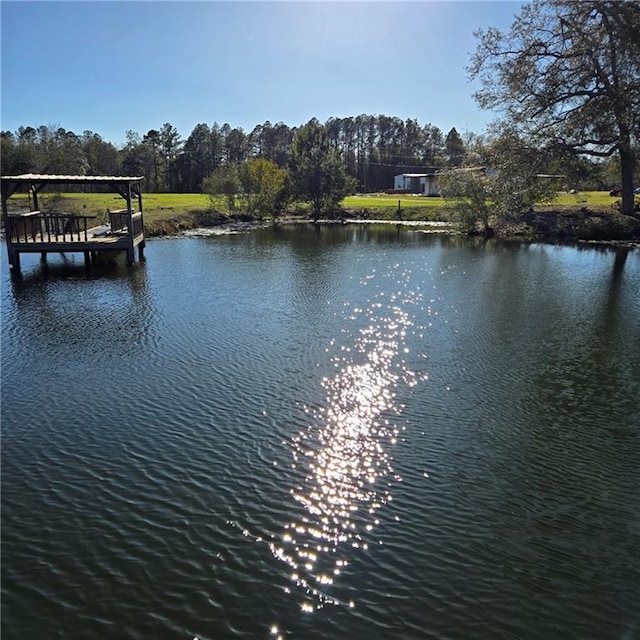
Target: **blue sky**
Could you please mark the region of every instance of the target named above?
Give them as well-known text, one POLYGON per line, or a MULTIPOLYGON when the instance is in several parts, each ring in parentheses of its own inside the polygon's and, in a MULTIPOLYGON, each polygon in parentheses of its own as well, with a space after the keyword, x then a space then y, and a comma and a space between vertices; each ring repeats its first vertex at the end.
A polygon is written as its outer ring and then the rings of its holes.
POLYGON ((474 29, 495 26, 507 30, 520 8, 521 2, 450 1, 446 2, 203 2, 179 1, 1 2, 1 129, 14 131, 20 126, 55 125, 79 133, 89 129, 120 146, 128 128, 143 134, 170 121, 185 139, 196 124, 219 122, 249 130, 267 120, 297 126, 316 116, 320 121, 365 113, 411 118, 449 130, 481 132, 495 115, 479 110, 472 96, 475 86, 468 81, 465 68, 475 47, 474 29))

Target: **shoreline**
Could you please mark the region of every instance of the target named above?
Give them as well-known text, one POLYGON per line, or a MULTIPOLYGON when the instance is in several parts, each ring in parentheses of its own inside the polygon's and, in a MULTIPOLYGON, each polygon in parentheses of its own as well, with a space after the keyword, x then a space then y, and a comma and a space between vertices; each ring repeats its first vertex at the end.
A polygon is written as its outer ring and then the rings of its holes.
POLYGON ((574 245, 636 248, 640 246, 640 216, 627 216, 611 211, 596 211, 582 209, 556 210, 549 209, 530 212, 521 217, 501 220, 487 234, 480 231, 466 232, 456 227, 455 223, 444 220, 407 220, 380 217, 364 218, 346 210, 344 217, 320 219, 316 222, 305 216, 284 216, 280 218, 264 220, 227 220, 221 219, 201 221, 196 213, 189 212, 144 226, 148 238, 167 237, 207 237, 237 233, 277 225, 312 224, 331 225, 394 225, 428 233, 494 238, 506 241, 560 245, 574 245))

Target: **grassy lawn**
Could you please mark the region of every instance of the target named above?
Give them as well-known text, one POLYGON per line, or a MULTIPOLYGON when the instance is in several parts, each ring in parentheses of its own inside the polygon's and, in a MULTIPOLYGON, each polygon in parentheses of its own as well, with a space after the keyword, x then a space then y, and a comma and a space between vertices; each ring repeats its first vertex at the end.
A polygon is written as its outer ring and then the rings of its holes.
POLYGON ((610 196, 608 191, 590 191, 588 192, 579 192, 575 194, 560 192, 557 199, 549 205, 551 206, 558 205, 562 206, 585 207, 596 209, 607 209, 620 198, 610 196))
POLYGON ((413 208, 423 208, 436 209, 441 207, 443 203, 442 198, 434 197, 409 196, 405 195, 400 196, 384 194, 368 194, 364 195, 347 196, 342 202, 343 207, 349 209, 354 209, 365 208, 369 209, 378 208, 392 208, 397 210, 398 200, 402 209, 413 208))
MULTIPOLYGON (((399 200, 402 211, 402 217, 406 220, 437 220, 441 216, 446 217, 446 202, 440 197, 401 196, 384 194, 351 195, 343 200, 342 206, 354 215, 362 215, 365 209, 369 217, 395 218, 399 200)), ((107 209, 118 209, 124 207, 124 199, 112 193, 71 193, 61 194, 50 192, 42 192, 39 196, 39 206, 41 210, 96 216, 96 224, 107 222, 107 209)), ((157 193, 143 193, 143 206, 146 225, 153 225, 189 215, 196 211, 206 211, 210 206, 210 198, 202 194, 157 193)), ((542 209, 579 209, 583 207, 600 210, 608 210, 618 198, 611 197, 608 192, 583 192, 575 194, 560 193, 553 203, 541 205, 542 209)), ((27 194, 16 194, 9 201, 10 209, 29 209, 27 194)))
MULTIPOLYGON (((96 216, 96 222, 105 222, 107 218, 107 210, 119 209, 125 207, 125 200, 121 197, 112 193, 71 193, 59 194, 51 192, 41 192, 38 197, 39 208, 44 211, 56 211, 62 213, 71 213, 82 215, 96 216)), ((209 197, 202 194, 153 193, 147 194, 143 192, 143 209, 146 222, 152 222, 168 219, 190 211, 207 209, 210 205, 209 197)), ((15 194, 9 201, 10 207, 17 209, 29 209, 27 194, 15 194)))
MULTIPOLYGON (((445 201, 440 197, 402 196, 383 194, 351 195, 343 200, 342 205, 348 209, 365 208, 369 209, 380 208, 392 208, 397 209, 399 199, 403 209, 416 208, 437 209, 445 205, 445 201)), ((581 192, 574 194, 559 192, 557 199, 548 205, 571 206, 597 208, 608 208, 618 199, 610 196, 608 192, 602 191, 592 191, 590 192, 581 192)))

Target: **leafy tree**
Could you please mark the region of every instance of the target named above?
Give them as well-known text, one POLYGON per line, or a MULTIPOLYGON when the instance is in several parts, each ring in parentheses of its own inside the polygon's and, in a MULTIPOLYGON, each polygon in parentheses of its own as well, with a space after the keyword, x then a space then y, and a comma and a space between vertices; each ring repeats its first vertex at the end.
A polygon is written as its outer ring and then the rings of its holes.
POLYGON ((37 128, 35 136, 36 160, 36 171, 42 173, 74 175, 84 175, 88 168, 87 160, 83 151, 81 141, 76 134, 61 127, 43 125, 37 128))
POLYGON ((229 130, 224 139, 224 151, 227 163, 239 163, 243 161, 247 158, 248 148, 248 142, 247 137, 242 128, 234 128, 229 130))
POLYGON ((484 234, 489 234, 491 229, 490 220, 492 215, 491 202, 491 179, 486 173, 486 169, 480 167, 474 168, 471 167, 447 171, 439 175, 438 183, 442 196, 452 203, 454 214, 457 221, 467 231, 474 231, 480 222, 484 234))
POLYGON ((160 188, 159 172, 161 139, 160 132, 154 129, 150 129, 145 135, 142 140, 143 144, 147 145, 149 151, 148 155, 151 161, 152 174, 151 172, 152 180, 148 180, 150 190, 157 192, 160 188))
POLYGON ((282 122, 278 122, 269 130, 265 132, 266 154, 266 158, 273 161, 282 168, 286 168, 290 158, 290 152, 291 146, 295 133, 295 128, 291 128, 282 122))
POLYGON ((19 175, 25 173, 34 172, 37 164, 36 156, 37 152, 35 140, 36 130, 32 127, 25 127, 21 126, 14 135, 9 131, 2 132, 2 142, 0 159, 1 161, 2 175, 19 175))
POLYGON ((276 215, 279 207, 283 204, 282 198, 287 174, 286 170, 278 167, 274 162, 261 158, 251 158, 241 165, 238 169, 240 192, 240 207, 250 215, 255 215, 261 219, 266 214, 276 215))
POLYGON ((264 157, 264 131, 266 126, 272 126, 268 120, 264 125, 257 124, 247 137, 247 142, 250 155, 254 157, 264 157))
POLYGON ((104 141, 100 135, 91 131, 84 131, 81 137, 81 144, 88 164, 87 175, 118 175, 120 172, 120 157, 118 151, 113 144, 104 141))
POLYGON ((557 181, 545 172, 548 162, 547 154, 532 146, 513 130, 504 130, 489 145, 486 155, 486 166, 494 170, 491 192, 491 205, 496 216, 503 218, 523 215, 536 204, 550 201, 557 195, 557 181))
POLYGON ((465 152, 464 143, 461 137, 454 126, 445 137, 445 145, 449 166, 458 166, 462 164, 465 152))
POLYGON ((2 169, 3 174, 11 175, 14 162, 13 163, 13 158, 16 146, 13 133, 9 131, 2 131, 0 134, 0 157, 2 160, 2 169))
POLYGON ((479 222, 484 233, 490 234, 492 222, 505 218, 521 216, 538 203, 553 199, 557 188, 552 179, 540 175, 546 164, 546 155, 530 146, 512 130, 506 130, 486 145, 479 142, 473 152, 473 157, 484 162, 480 165, 469 166, 444 172, 439 177, 441 194, 451 202, 459 221, 469 230, 474 230, 479 222))
MULTIPOLYGON (((35 142, 28 139, 29 134, 23 135, 25 130, 22 126, 18 131, 16 136, 9 131, 3 131, 1 135, 1 148, 0 155, 3 175, 19 175, 25 173, 33 172, 36 165, 36 150, 35 142)), ((34 129, 30 127, 28 128, 35 133, 34 129)))
POLYGON ((316 119, 313 119, 297 131, 292 145, 289 172, 293 196, 303 201, 311 202, 313 219, 317 221, 322 213, 336 208, 338 204, 353 189, 353 181, 347 176, 340 154, 332 145, 326 130, 316 119))
POLYGON ((223 151, 223 140, 218 123, 214 122, 210 129, 210 158, 213 170, 221 164, 223 151))
POLYGON ((34 128, 30 126, 24 127, 20 126, 17 132, 17 135, 19 143, 27 145, 35 145, 37 132, 34 128))
POLYGON ((482 108, 501 108, 507 120, 536 141, 583 154, 604 157, 619 156, 623 213, 631 213, 634 207, 633 176, 635 161, 634 147, 640 135, 640 3, 633 1, 591 0, 534 0, 524 5, 507 35, 494 28, 477 32, 478 46, 469 68, 471 77, 481 80, 482 88, 475 96, 482 108))
POLYGON ((219 167, 210 175, 203 180, 202 191, 209 196, 212 208, 215 209, 219 206, 220 198, 222 196, 227 215, 234 215, 237 210, 236 196, 240 190, 240 183, 238 175, 237 166, 227 164, 219 167))
POLYGON ((424 143, 424 137, 422 129, 416 119, 407 119, 404 124, 404 141, 403 139, 404 154, 410 162, 417 166, 420 162, 420 151, 424 143))
POLYGON ((182 188, 193 193, 201 189, 203 178, 211 173, 219 165, 213 143, 214 139, 213 132, 207 124, 202 123, 196 125, 187 139, 183 148, 183 152, 180 157, 181 163, 180 180, 182 188))
POLYGON ((140 136, 135 130, 127 130, 125 133, 126 144, 121 151, 122 163, 122 169, 124 174, 130 176, 141 176, 145 174, 143 170, 145 163, 144 155, 145 153, 145 148, 142 144, 140 136))
POLYGON ((366 192, 368 166, 367 157, 368 145, 367 147, 368 118, 365 114, 361 114, 354 119, 356 147, 356 163, 355 176, 357 180, 358 190, 362 192, 366 192))
POLYGON ((181 137, 177 129, 169 123, 165 123, 161 128, 159 132, 160 136, 160 146, 162 153, 164 165, 164 174, 165 180, 164 189, 170 191, 175 188, 174 164, 182 145, 181 137))
POLYGON ((436 125, 426 124, 423 128, 424 141, 422 158, 425 165, 432 168, 442 167, 446 165, 445 156, 446 149, 445 146, 445 139, 441 130, 436 125))

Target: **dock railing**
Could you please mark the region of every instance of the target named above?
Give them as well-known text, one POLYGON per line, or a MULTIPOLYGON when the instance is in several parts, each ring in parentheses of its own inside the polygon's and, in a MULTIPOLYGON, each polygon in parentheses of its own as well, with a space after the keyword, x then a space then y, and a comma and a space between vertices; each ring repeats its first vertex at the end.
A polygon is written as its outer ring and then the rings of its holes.
POLYGON ((68 214, 44 214, 39 211, 32 211, 7 217, 7 225, 6 234, 10 242, 14 244, 52 242, 88 242, 89 220, 95 219, 96 216, 79 216, 68 214))
POLYGON ((131 212, 126 209, 121 209, 119 210, 109 210, 109 221, 112 233, 117 233, 128 234, 132 231, 133 238, 143 233, 142 212, 131 212))
POLYGON ((128 233, 129 227, 129 220, 132 213, 127 209, 121 209, 117 210, 109 210, 109 222, 111 230, 111 233, 115 234, 120 233, 128 233))
POLYGON ((131 215, 132 223, 133 236, 136 237, 143 233, 143 225, 142 212, 138 212, 131 215))

